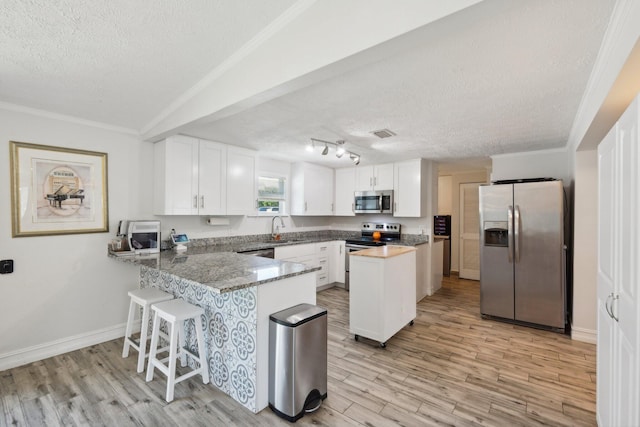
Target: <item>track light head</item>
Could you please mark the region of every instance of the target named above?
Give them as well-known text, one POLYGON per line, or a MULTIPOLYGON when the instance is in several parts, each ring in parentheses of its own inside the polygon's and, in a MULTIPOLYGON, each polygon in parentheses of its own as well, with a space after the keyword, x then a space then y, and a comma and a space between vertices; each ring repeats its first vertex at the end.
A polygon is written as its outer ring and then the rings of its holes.
POLYGON ((324 147, 321 153, 324 157, 328 154, 329 150, 329 146, 335 147, 336 151, 336 158, 342 158, 345 153, 348 154, 353 163, 357 166, 360 162, 360 155, 347 150, 344 148, 345 140, 337 140, 336 142, 328 141, 323 140, 314 138, 310 138, 311 142, 310 146, 307 146, 307 150, 312 151, 315 147, 316 143, 319 145, 324 144, 324 147))

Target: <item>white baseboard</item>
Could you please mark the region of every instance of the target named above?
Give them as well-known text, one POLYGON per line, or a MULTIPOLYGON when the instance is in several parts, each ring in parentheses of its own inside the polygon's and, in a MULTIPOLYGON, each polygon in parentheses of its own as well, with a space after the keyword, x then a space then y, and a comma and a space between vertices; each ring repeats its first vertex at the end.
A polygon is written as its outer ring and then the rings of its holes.
MULTIPOLYGON (((8 353, 0 354, 0 371, 9 369, 79 349, 125 336, 126 323, 118 325, 77 335, 38 345, 14 351, 8 353)), ((140 326, 140 320, 134 326, 135 331, 139 330, 140 326)))
POLYGON ((571 331, 571 338, 574 340, 593 344, 597 344, 597 331, 595 330, 581 328, 572 326, 571 331))

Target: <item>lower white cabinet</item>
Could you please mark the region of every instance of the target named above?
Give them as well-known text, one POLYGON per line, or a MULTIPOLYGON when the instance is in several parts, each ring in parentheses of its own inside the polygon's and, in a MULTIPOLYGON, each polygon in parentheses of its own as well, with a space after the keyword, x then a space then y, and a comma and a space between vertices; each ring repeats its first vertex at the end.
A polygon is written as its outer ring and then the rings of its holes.
POLYGON ((345 241, 334 241, 330 243, 332 244, 330 256, 330 283, 343 283, 344 285, 345 279, 345 241))
POLYGON ((330 260, 330 255, 332 246, 332 242, 321 242, 316 244, 317 265, 321 267, 321 269, 317 275, 317 286, 320 287, 326 285, 330 283, 330 273, 331 269, 330 260))
POLYGON ((316 243, 293 245, 276 247, 274 255, 275 259, 301 263, 310 266, 319 266, 320 268, 316 275, 318 288, 334 282, 339 282, 344 283, 344 245, 345 241, 328 241, 316 243), (341 254, 341 258, 337 254, 341 254))
POLYGON ((395 256, 384 258, 366 256, 362 254, 373 249, 351 253, 349 261, 350 265, 349 315, 349 331, 355 335, 357 340, 360 336, 378 341, 382 347, 386 346, 386 341, 406 325, 413 322, 416 316, 416 250, 411 247, 411 251, 395 256))
POLYGON ((640 243, 638 220, 640 216, 639 131, 640 120, 639 99, 636 98, 598 147, 598 258, 597 311, 597 391, 596 414, 598 426, 640 426, 639 402, 640 398, 640 291, 638 284, 638 271, 640 243))

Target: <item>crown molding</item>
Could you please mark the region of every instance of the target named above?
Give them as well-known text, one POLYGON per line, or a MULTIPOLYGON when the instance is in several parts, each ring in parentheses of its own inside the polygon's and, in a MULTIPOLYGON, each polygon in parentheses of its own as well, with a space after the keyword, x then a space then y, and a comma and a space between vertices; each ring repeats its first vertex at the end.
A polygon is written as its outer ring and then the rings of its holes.
POLYGON ((83 119, 76 117, 57 113, 10 103, 0 101, 0 109, 15 112, 27 114, 40 117, 72 123, 101 129, 139 137, 140 135, 138 131, 131 129, 112 125, 105 123, 83 119))

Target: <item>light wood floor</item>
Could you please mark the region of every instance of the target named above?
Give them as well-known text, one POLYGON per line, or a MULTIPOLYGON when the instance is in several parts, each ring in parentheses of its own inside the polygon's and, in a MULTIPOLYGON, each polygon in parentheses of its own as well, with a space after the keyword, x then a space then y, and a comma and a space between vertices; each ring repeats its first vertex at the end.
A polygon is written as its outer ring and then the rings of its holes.
MULTIPOLYGON (((297 425, 366 425, 370 426, 477 425, 507 426, 518 425, 595 425, 595 346, 573 341, 564 335, 480 319, 478 282, 445 278, 443 289, 419 303, 415 325, 406 327, 387 342, 386 350, 367 340, 356 342, 348 332, 348 292, 335 288, 318 293, 318 304, 329 308, 328 398, 319 410, 300 419, 297 425)), ((210 385, 202 385, 196 377, 176 385, 176 399, 168 405, 163 399, 166 383, 161 374, 147 384, 142 373, 137 375, 135 355, 121 359, 122 340, 114 340, 0 373, 0 425, 48 426, 63 425, 227 426, 240 425, 254 426, 291 425, 277 417, 267 408, 256 416, 210 385)))

